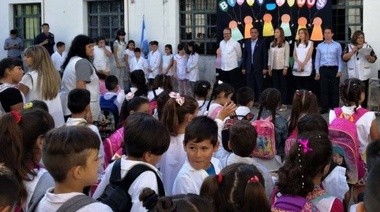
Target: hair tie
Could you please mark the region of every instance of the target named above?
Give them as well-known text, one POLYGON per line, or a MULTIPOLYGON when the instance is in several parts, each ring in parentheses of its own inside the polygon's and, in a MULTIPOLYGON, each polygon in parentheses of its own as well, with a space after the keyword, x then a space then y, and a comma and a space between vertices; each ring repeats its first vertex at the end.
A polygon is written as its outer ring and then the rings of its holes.
POLYGON ((126 100, 129 101, 134 98, 134 93, 130 92, 126 95, 126 100))
POLYGON ((217 81, 218 85, 219 85, 223 83, 223 81, 219 80, 218 79, 218 83, 217 81))
POLYGON ((222 174, 218 173, 220 174, 216 175, 218 184, 222 183, 223 179, 223 178, 222 174))
POLYGON ((256 175, 252 177, 248 180, 248 182, 246 183, 259 182, 259 180, 257 176, 256 175))
POLYGON ((300 96, 300 91, 298 90, 296 90, 296 95, 299 96, 300 96))
POLYGON ((25 104, 23 108, 25 109, 29 109, 33 108, 33 102, 29 102, 25 103, 25 104))
POLYGON ((178 94, 180 93, 171 92, 169 93, 169 97, 173 98, 173 100, 174 98, 176 102, 181 106, 184 104, 185 100, 185 98, 180 96, 182 95, 178 94))
POLYGON ((203 84, 204 85, 200 85, 202 86, 200 87, 207 88, 207 85, 203 84))
POLYGON ((309 143, 308 139, 298 139, 298 141, 299 145, 303 147, 303 153, 306 154, 308 152, 310 152, 314 150, 308 146, 308 141, 309 143))
POLYGON ((18 124, 21 120, 21 116, 19 112, 15 111, 11 111, 10 113, 11 113, 15 120, 16 124, 18 124))
POLYGON ((314 95, 313 94, 312 91, 308 91, 310 96, 314 95))

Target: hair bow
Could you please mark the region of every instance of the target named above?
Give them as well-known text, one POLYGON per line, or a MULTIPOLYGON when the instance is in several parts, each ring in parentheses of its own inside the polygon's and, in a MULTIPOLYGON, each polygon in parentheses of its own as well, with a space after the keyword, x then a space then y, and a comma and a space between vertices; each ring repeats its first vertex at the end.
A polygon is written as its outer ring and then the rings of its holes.
POLYGON ((181 106, 184 104, 185 100, 185 98, 180 96, 182 95, 178 94, 180 93, 171 92, 169 93, 169 97, 174 98, 177 103, 181 106))
POLYGON ((17 111, 10 111, 11 114, 14 118, 17 125, 21 120, 21 114, 17 111))
POLYGON ((252 177, 248 180, 248 183, 257 182, 259 182, 259 180, 257 176, 256 175, 252 177))
POLYGON ((217 176, 217 180, 218 184, 222 183, 223 179, 223 178, 222 174, 218 173, 220 174, 216 175, 217 176))
POLYGON ((222 84, 223 82, 224 81, 218 80, 218 85, 222 84))
POLYGON ((129 101, 134 98, 134 93, 130 92, 126 95, 126 100, 129 101))
POLYGON ((308 146, 308 141, 309 143, 308 139, 298 139, 299 146, 300 144, 303 148, 303 152, 305 155, 308 151, 309 152, 313 151, 313 149, 309 147, 308 146))
POLYGON ((298 90, 296 90, 296 95, 299 96, 300 96, 300 91, 298 90))

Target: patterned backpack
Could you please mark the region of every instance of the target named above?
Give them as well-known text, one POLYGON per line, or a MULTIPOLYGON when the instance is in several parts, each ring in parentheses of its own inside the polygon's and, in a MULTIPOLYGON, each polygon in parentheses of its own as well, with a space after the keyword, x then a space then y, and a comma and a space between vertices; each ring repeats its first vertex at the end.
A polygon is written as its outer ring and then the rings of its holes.
POLYGON ((272 118, 273 117, 269 116, 265 119, 260 118, 260 119, 253 122, 252 121, 252 126, 254 126, 257 132, 257 145, 253 152, 252 156, 265 159, 273 159, 277 153, 276 147, 275 132, 275 127, 272 121, 271 122, 272 118))

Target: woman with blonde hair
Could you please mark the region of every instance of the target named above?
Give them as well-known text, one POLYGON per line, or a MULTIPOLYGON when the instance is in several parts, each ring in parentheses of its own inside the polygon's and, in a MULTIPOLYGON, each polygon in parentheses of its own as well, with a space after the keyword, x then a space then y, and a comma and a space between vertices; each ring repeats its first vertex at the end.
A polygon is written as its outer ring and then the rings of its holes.
POLYGON ((56 70, 49 54, 45 48, 38 45, 34 45, 27 48, 25 52, 24 60, 28 67, 29 67, 29 71, 24 75, 19 85, 19 88, 25 96, 26 102, 34 100, 41 100, 45 102, 49 108, 49 112, 52 116, 54 118, 55 126, 60 126, 64 124, 64 120, 61 101, 59 94, 60 89, 61 85, 61 80, 59 74, 56 70))
POLYGON ((310 84, 309 80, 311 75, 312 69, 312 60, 313 46, 313 42, 309 40, 309 33, 307 29, 305 28, 301 28, 298 32, 299 39, 296 42, 293 53, 294 61, 293 70, 292 72, 295 77, 296 81, 296 86, 299 91, 301 89, 310 90, 310 84))

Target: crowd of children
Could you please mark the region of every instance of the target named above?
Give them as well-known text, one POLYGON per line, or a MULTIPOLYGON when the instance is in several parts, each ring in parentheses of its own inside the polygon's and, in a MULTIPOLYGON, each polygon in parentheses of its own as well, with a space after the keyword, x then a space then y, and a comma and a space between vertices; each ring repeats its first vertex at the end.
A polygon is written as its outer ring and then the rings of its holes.
MULTIPOLYGON (((213 85, 207 81, 198 80, 198 45, 191 41, 187 47, 181 44, 177 46, 178 53, 173 56, 171 44, 166 45, 164 56, 157 51, 158 41, 151 42, 151 49, 146 60, 133 41, 124 42, 125 32, 119 31, 113 47, 117 70, 117 76, 109 74, 109 63, 100 59, 92 62, 94 41, 85 35, 77 35, 61 68, 63 72, 62 81, 44 47, 32 46, 25 51, 25 61, 32 70, 23 76, 22 63, 19 59, 4 58, 0 63, 0 211, 145 211, 149 210, 164 211, 338 211, 373 211, 378 209, 380 136, 377 128, 375 113, 360 107, 365 98, 365 87, 360 80, 353 78, 344 80, 340 86, 340 95, 343 106, 330 111, 328 122, 319 114, 317 96, 309 90, 297 90, 294 94, 291 114, 286 118, 278 112, 283 105, 281 92, 274 88, 267 88, 256 98, 253 89, 245 86, 236 91, 231 85, 218 81, 213 85), (254 99, 258 99, 258 113, 254 113, 254 99), (99 88, 104 83, 104 92, 99 88), (102 73, 105 79, 99 80, 102 73)), ((104 39, 98 38, 97 52, 108 57, 111 50, 103 45, 104 39)))

